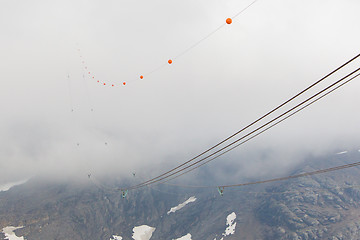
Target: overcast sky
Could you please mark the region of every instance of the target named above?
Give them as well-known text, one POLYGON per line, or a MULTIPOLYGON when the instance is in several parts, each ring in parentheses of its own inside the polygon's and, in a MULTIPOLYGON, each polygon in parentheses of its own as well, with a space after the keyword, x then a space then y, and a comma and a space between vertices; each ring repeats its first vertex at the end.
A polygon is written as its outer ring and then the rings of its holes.
MULTIPOLYGON (((13 1, 1 0, 0 5, 0 74, 0 183, 19 180, 44 172, 64 176, 74 173, 117 174, 125 176, 144 167, 153 169, 168 168, 185 161, 238 130, 359 53, 360 0, 259 0, 243 13, 194 48, 174 60, 172 65, 166 64, 168 59, 176 57, 250 4, 252 0, 159 0, 73 1, 23 0, 13 1), (151 74, 146 74, 162 66, 151 74)), ((360 147, 359 109, 360 95, 360 79, 356 79, 324 99, 217 161, 235 161, 241 166, 248 160, 240 157, 267 151, 274 154, 258 156, 255 162, 278 168, 289 165, 302 157, 301 153, 319 153, 360 147)), ((359 60, 335 77, 341 76, 360 65, 359 60)), ((250 171, 254 176, 260 172, 250 171)))

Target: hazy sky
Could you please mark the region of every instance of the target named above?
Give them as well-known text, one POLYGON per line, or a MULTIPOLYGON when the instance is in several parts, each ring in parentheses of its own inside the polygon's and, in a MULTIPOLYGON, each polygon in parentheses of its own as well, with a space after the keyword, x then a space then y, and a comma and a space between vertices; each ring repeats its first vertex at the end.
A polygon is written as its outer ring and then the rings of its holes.
MULTIPOLYGON (((125 176, 144 167, 159 169, 161 164, 171 167, 186 160, 233 133, 359 53, 360 0, 259 0, 242 14, 190 51, 174 60, 172 65, 166 65, 168 59, 178 55, 224 23, 226 18, 233 16, 253 1, 249 0, 137 0, 91 1, 1 0, 0 5, 0 74, 0 183, 26 178, 44 171, 63 177, 71 173, 117 174, 125 176), (145 75, 164 64, 162 68, 149 75, 145 75), (143 74, 144 80, 138 79, 143 74)), ((360 95, 360 79, 356 79, 316 104, 217 161, 235 161, 242 167, 247 161, 255 163, 254 170, 261 162, 263 168, 288 166, 305 152, 317 153, 360 147, 359 109, 360 95), (240 156, 257 156, 257 161, 240 156), (259 155, 259 151, 272 153, 259 155)), ((359 60, 336 77, 341 76, 360 64, 359 60)), ((260 172, 255 170, 247 173, 255 176, 260 172)))

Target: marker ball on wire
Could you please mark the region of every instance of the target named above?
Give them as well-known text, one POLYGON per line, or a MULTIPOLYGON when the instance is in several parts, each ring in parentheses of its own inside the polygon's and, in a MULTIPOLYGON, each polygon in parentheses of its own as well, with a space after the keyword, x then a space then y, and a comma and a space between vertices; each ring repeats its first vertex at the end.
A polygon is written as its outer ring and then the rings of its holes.
POLYGON ((232 23, 232 19, 231 18, 227 18, 226 21, 227 24, 231 24, 232 23))
POLYGON ((126 82, 123 82, 123 85, 126 85, 126 82))
POLYGON ((172 64, 172 60, 170 58, 168 61, 169 64, 172 64))
POLYGON ((141 74, 140 79, 143 79, 143 75, 142 76, 141 74))

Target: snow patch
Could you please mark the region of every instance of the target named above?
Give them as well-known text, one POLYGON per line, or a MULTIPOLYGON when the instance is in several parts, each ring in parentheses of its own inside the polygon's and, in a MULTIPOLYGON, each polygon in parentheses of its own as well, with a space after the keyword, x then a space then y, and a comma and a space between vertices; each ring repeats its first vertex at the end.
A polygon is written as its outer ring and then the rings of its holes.
MULTIPOLYGON (((225 233, 222 234, 224 237, 221 238, 220 240, 222 240, 227 236, 231 235, 235 233, 236 222, 234 222, 236 218, 236 216, 235 212, 232 213, 227 216, 226 226, 227 225, 229 226, 225 229, 225 233)), ((216 239, 217 238, 213 239, 216 240, 216 239)))
POLYGON ((11 188, 15 186, 23 184, 27 182, 29 180, 27 179, 25 180, 18 181, 14 182, 11 182, 3 184, 0 185, 0 192, 3 191, 7 191, 11 188))
POLYGON ((232 213, 227 216, 227 223, 225 223, 229 226, 226 229, 224 234, 222 235, 225 236, 231 235, 235 233, 236 222, 234 222, 236 218, 236 216, 235 212, 232 213))
POLYGON ((344 151, 336 153, 338 155, 345 154, 349 151, 344 151))
POLYGON ((177 239, 172 239, 175 240, 191 240, 191 235, 189 232, 188 234, 182 237, 177 239))
POLYGON ((184 207, 189 203, 194 202, 198 199, 194 198, 196 197, 194 196, 190 197, 189 199, 175 207, 172 207, 167 213, 168 215, 173 212, 177 212, 175 211, 179 210, 184 207))
POLYGON ((13 232, 18 229, 23 228, 23 226, 17 227, 9 226, 2 229, 4 230, 2 231, 5 235, 5 239, 8 240, 25 240, 24 237, 20 236, 22 237, 17 237, 15 233, 13 232))
POLYGON ((152 237, 152 233, 154 232, 156 228, 151 227, 146 225, 141 225, 143 226, 138 226, 133 228, 133 233, 132 238, 135 240, 148 240, 152 237))
POLYGON ((109 239, 112 240, 122 240, 122 238, 123 237, 114 235, 109 239))

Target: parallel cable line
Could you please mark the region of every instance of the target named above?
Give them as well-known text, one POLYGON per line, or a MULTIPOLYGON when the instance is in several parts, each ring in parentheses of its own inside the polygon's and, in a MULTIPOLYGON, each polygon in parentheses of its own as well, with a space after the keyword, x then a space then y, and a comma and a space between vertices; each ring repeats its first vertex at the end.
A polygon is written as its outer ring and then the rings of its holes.
MULTIPOLYGON (((173 185, 168 183, 167 182, 179 177, 192 171, 210 162, 223 155, 240 146, 254 138, 266 131, 277 125, 290 117, 316 102, 337 89, 348 83, 357 77, 360 76, 360 73, 359 73, 338 86, 337 86, 319 97, 294 112, 283 118, 270 126, 254 135, 238 144, 222 153, 200 164, 189 170, 167 180, 160 183, 162 184, 173 185)), ((207 188, 209 186, 194 186, 192 187, 198 188, 202 188, 206 187, 207 188)))
POLYGON ((272 182, 280 181, 298 178, 302 177, 315 175, 323 173, 331 172, 340 170, 353 167, 360 166, 360 162, 356 162, 354 163, 348 164, 334 167, 330 168, 313 171, 290 176, 277 178, 259 181, 251 182, 237 184, 218 186, 221 187, 226 188, 233 187, 237 187, 251 185, 267 183, 272 182))
POLYGON ((174 184, 168 184, 166 185, 188 188, 218 188, 216 187, 225 188, 238 187, 252 185, 268 183, 273 182, 281 181, 298 178, 302 177, 315 175, 323 173, 331 172, 340 170, 348 168, 360 166, 360 162, 354 162, 356 163, 352 163, 338 166, 309 172, 307 172, 295 175, 291 175, 289 176, 270 179, 257 181, 249 182, 244 183, 227 185, 199 186, 184 185, 174 184))
POLYGON ((215 145, 196 156, 187 161, 172 169, 158 176, 144 182, 131 187, 132 188, 136 188, 143 185, 154 181, 165 176, 186 165, 198 158, 204 155, 227 141, 245 130, 262 120, 274 112, 295 99, 321 82, 336 72, 356 59, 360 56, 360 54, 359 54, 354 57, 331 72, 305 89, 300 92, 281 104, 276 107, 267 113, 251 123, 230 136, 215 145))
MULTIPOLYGON (((308 102, 312 99, 321 94, 342 81, 355 73, 360 70, 360 68, 358 68, 352 72, 348 74, 344 77, 338 80, 322 90, 305 100, 283 113, 276 117, 259 127, 247 134, 240 138, 225 146, 211 154, 185 167, 170 174, 166 176, 150 182, 127 188, 130 189, 134 189, 138 188, 159 182, 185 170, 219 153, 233 145, 238 142, 267 126, 284 116, 289 113, 308 102)), ((264 131, 261 131, 258 135, 264 132, 271 128, 269 128, 264 131)), ((279 121, 278 123, 270 127, 272 127, 283 121, 279 121)), ((251 138, 245 141, 244 142, 244 143, 248 141, 253 138, 251 138)), ((226 153, 227 152, 223 152, 220 156, 226 153)), ((233 147, 230 151, 234 149, 236 147, 233 147)))
POLYGON ((256 2, 259 0, 255 0, 246 7, 232 17, 232 19, 235 19, 237 17, 249 8, 256 2))

